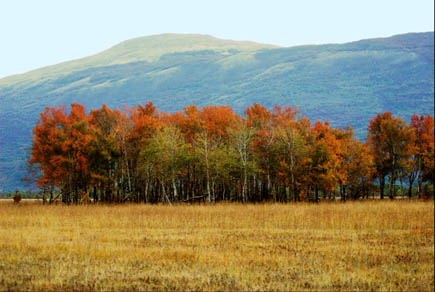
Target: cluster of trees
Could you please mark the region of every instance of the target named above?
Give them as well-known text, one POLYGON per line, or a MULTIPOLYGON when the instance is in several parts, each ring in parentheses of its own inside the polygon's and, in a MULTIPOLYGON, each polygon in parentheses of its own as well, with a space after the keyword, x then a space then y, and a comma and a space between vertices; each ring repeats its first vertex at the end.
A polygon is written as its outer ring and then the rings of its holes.
POLYGON ((392 199, 398 192, 397 181, 400 181, 402 196, 404 183, 409 186, 408 196, 413 196, 412 185, 418 185, 417 194, 421 194, 423 185, 427 182, 434 183, 434 125, 432 116, 413 116, 410 125, 388 112, 375 116, 370 122, 366 144, 355 139, 351 128, 342 129, 332 128, 327 121, 311 123, 308 119, 299 115, 297 109, 276 107, 271 111, 257 104, 248 107, 243 117, 234 113, 230 106, 207 106, 199 109, 194 105, 186 107, 183 111, 170 114, 158 111, 151 102, 131 108, 111 109, 105 105, 87 114, 83 106, 76 103, 71 105, 69 114, 64 106, 45 109, 33 131, 33 142, 29 164, 34 169, 33 178, 39 187, 50 194, 59 189, 63 203, 78 203, 82 200, 92 198, 94 202, 161 202, 165 203, 188 202, 203 200, 211 203, 222 200, 247 202, 274 201, 282 202, 308 200, 317 201, 321 198, 340 199, 367 197, 374 193, 376 186, 380 186, 380 197, 384 198, 384 189, 392 199))

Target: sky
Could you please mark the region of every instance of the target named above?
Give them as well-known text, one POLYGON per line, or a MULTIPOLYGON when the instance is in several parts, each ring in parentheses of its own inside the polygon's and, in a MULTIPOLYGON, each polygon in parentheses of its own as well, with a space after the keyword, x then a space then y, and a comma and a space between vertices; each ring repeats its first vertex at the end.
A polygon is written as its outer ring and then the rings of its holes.
POLYGON ((136 37, 165 33, 196 33, 212 35, 219 38, 237 40, 247 40, 284 46, 332 43, 341 43, 369 38, 383 37, 410 32, 434 31, 434 0, 428 0, 278 0, 221 0, 217 1, 199 0, 144 0, 140 1, 128 0, 73 0, 0 0, 0 78, 10 75, 23 73, 34 69, 96 54, 122 41, 136 37))

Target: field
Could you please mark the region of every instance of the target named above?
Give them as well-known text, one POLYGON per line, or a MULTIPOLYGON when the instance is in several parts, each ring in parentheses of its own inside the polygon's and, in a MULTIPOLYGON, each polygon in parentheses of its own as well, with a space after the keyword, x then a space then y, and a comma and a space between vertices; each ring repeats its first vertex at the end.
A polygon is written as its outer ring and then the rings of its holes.
POLYGON ((234 204, 165 206, 159 205, 73 206, 54 205, 45 207, 36 201, 24 200, 18 206, 7 200, 0 200, 0 290, 112 290, 353 290, 385 290, 434 291, 434 202, 386 201, 284 205, 279 204, 238 205, 234 204))

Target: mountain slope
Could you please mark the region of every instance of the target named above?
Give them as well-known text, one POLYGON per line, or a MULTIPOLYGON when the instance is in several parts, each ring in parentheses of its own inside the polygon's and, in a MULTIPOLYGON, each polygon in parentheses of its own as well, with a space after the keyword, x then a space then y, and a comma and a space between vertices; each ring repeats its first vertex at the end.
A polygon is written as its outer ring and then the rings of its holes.
POLYGON ((239 51, 246 52, 269 48, 277 48, 278 46, 257 43, 246 41, 221 40, 208 35, 182 34, 162 34, 131 39, 116 45, 109 49, 95 55, 39 69, 23 74, 11 76, 0 80, 0 86, 10 86, 19 82, 32 80, 38 83, 42 81, 46 81, 53 77, 57 77, 59 74, 64 75, 77 71, 91 68, 144 61, 145 62, 153 62, 158 61, 160 57, 166 54, 211 50, 225 54, 229 52, 239 51))
POLYGON ((350 43, 284 48, 247 42, 226 41, 203 35, 181 35, 169 34, 140 38, 127 41, 97 55, 36 70, 25 74, 8 77, 0 80, 0 176, 0 187, 9 190, 18 185, 25 156, 24 148, 30 145, 31 130, 44 106, 82 102, 88 109, 99 107, 104 103, 112 107, 119 107, 123 104, 135 105, 151 99, 160 111, 180 111, 185 105, 230 104, 238 113, 254 102, 270 107, 276 105, 298 106, 301 113, 312 119, 327 119, 335 126, 352 125, 360 138, 364 138, 369 119, 378 112, 391 111, 396 115, 408 119, 415 112, 421 114, 432 114, 434 109, 434 33, 430 32, 395 36, 388 38, 364 40, 350 43))

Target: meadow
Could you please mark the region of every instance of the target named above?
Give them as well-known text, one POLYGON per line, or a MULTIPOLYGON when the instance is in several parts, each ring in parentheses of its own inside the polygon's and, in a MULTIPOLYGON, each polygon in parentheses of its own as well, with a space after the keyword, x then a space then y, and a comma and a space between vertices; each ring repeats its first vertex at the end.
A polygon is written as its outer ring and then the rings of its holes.
POLYGON ((278 204, 156 205, 96 205, 79 206, 43 205, 38 201, 24 200, 16 206, 11 200, 0 200, 0 290, 70 290, 88 291, 149 290, 312 290, 434 291, 434 202, 409 201, 405 200, 307 204, 278 204))

